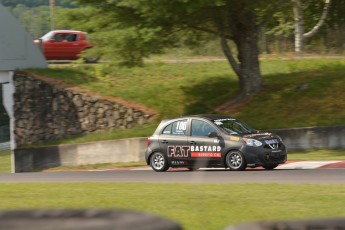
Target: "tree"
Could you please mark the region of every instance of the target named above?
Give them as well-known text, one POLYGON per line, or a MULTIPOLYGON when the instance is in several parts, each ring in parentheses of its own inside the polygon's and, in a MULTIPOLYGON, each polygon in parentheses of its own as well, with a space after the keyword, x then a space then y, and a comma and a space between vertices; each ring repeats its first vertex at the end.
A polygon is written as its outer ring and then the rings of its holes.
POLYGON ((66 20, 77 22, 73 25, 91 32, 100 45, 99 46, 104 55, 113 56, 121 56, 123 63, 127 64, 141 64, 143 57, 163 52, 167 48, 176 46, 181 40, 199 42, 195 37, 203 38, 201 34, 207 34, 218 38, 223 51, 229 63, 239 78, 240 89, 237 100, 252 96, 259 92, 263 86, 263 80, 260 72, 258 43, 258 26, 263 15, 273 9, 267 0, 256 1, 248 0, 235 1, 231 0, 145 0, 119 0, 115 1, 99 0, 78 0, 80 4, 87 8, 70 11, 66 20), (235 57, 230 43, 237 47, 237 57, 235 57))
POLYGON ((38 38, 46 33, 50 29, 49 22, 49 10, 48 6, 42 6, 29 8, 23 5, 19 4, 14 8, 10 8, 12 13, 22 24, 33 38, 38 38))
POLYGON ((324 23, 330 7, 331 1, 332 0, 325 0, 324 6, 321 17, 320 18, 317 23, 309 32, 305 33, 304 19, 303 14, 303 7, 300 0, 292 0, 293 10, 294 14, 295 28, 295 52, 299 53, 303 51, 304 40, 313 36, 316 34, 324 23))

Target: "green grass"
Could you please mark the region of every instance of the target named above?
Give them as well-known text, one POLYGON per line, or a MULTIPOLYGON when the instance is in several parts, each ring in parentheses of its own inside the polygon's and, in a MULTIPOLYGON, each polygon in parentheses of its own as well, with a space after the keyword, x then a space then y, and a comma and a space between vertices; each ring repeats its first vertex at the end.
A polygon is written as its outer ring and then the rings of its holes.
POLYGON ((258 129, 277 128, 305 127, 312 126, 344 125, 345 121, 345 101, 341 98, 345 98, 345 92, 343 89, 345 82, 343 75, 345 68, 345 60, 305 60, 301 61, 288 61, 280 67, 280 63, 275 64, 275 61, 263 63, 262 68, 265 75, 266 86, 263 91, 245 106, 239 110, 236 116, 246 121, 254 126, 258 129), (276 65, 282 70, 275 72, 276 65))
POLYGON ((317 150, 311 150, 301 151, 289 152, 288 155, 288 160, 293 161, 338 161, 345 160, 345 149, 321 149, 317 150))
POLYGON ((109 130, 101 132, 98 132, 86 135, 79 135, 65 139, 54 140, 35 145, 27 145, 24 147, 41 146, 46 146, 64 144, 68 144, 85 143, 89 142, 106 140, 121 139, 127 138, 144 137, 151 135, 154 131, 157 125, 156 122, 152 122, 154 123, 150 123, 136 126, 130 129, 119 129, 109 130))
MULTIPOLYGON (((117 68, 109 64, 91 65, 85 65, 73 64, 68 66, 64 65, 54 66, 48 69, 31 71, 41 74, 109 96, 114 96, 139 103, 156 110, 159 116, 149 127, 142 127, 128 131, 107 132, 109 139, 138 136, 148 136, 152 133, 156 124, 163 118, 191 114, 214 113, 216 108, 234 97, 238 90, 238 80, 226 61, 217 62, 183 63, 147 63, 146 67, 126 68, 117 68)), ((318 126, 339 125, 345 124, 345 92, 343 88, 345 81, 343 74, 345 70, 345 59, 313 59, 311 60, 267 60, 261 61, 261 69, 265 84, 263 91, 247 103, 230 113, 224 113, 240 119, 257 129, 267 129, 318 126)))
POLYGON ((327 149, 322 150, 310 150, 306 151, 290 152, 288 154, 288 160, 295 161, 327 161, 336 160, 334 161, 341 160, 345 160, 345 151, 344 149, 334 150, 329 149, 327 149))
POLYGON ((0 151, 0 173, 10 173, 11 171, 11 151, 9 150, 5 151, 0 151))
POLYGON ((345 210, 342 204, 345 202, 345 185, 290 185, 268 184, 165 184, 141 183, 31 183, 22 183, 20 184, 1 184, 0 189, 0 194, 7 194, 1 197, 0 209, 5 210, 32 209, 71 209, 82 208, 117 209, 136 210, 150 213, 171 219, 181 224, 185 230, 197 230, 201 229, 216 230, 223 229, 227 226, 246 222, 266 220, 289 220, 294 219, 317 218, 345 217, 345 210))
POLYGON ((43 171, 66 171, 73 170, 71 171, 78 170, 94 170, 98 169, 99 170, 108 169, 123 168, 127 168, 138 167, 147 166, 146 162, 142 161, 144 162, 139 161, 141 162, 128 162, 108 163, 101 163, 84 165, 76 166, 61 166, 47 169, 43 171))
MULTIPOLYGON (((0 209, 5 210, 31 209, 80 208, 127 209, 147 212, 169 218, 182 224, 185 230, 203 229, 220 230, 226 226, 246 222, 262 220, 282 220, 314 218, 345 217, 344 201, 345 185, 291 185, 269 184, 161 184, 139 183, 27 183, 14 184, 0 185, 0 194, 7 194, 1 198, 0 209)), ((187 114, 204 113, 213 113, 214 109, 234 96, 238 89, 236 77, 225 62, 175 64, 151 63, 144 68, 119 69, 106 65, 74 66, 70 67, 62 66, 36 72, 62 80, 71 84, 97 91, 104 95, 116 96, 143 104, 156 110, 160 116, 152 123, 129 130, 106 132, 99 134, 74 138, 56 143, 69 143, 84 142, 102 139, 109 139, 150 135, 160 118, 187 114)), ((236 111, 232 115, 245 121, 254 127, 260 129, 344 124, 345 119, 344 100, 345 96, 343 72, 345 71, 345 60, 263 61, 261 67, 265 82, 265 88, 261 94, 236 111)), ((322 150, 313 152, 289 153, 289 160, 345 160, 344 153, 340 150, 322 150)), ((9 172, 9 153, 0 154, 0 172, 9 172)), ((105 167, 104 164, 94 167, 105 167)))

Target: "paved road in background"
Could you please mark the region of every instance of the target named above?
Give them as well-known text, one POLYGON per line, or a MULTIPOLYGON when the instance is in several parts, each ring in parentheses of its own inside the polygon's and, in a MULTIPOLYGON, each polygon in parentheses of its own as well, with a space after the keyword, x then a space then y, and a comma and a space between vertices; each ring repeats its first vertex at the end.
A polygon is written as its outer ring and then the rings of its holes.
POLYGON ((271 183, 294 184, 345 184, 345 169, 337 168, 339 169, 277 169, 269 171, 257 169, 238 172, 226 170, 200 170, 196 171, 180 170, 172 170, 162 173, 155 172, 146 168, 141 169, 131 170, 86 171, 62 172, 41 172, 27 173, 5 174, 0 174, 0 183, 45 182, 139 182, 162 183, 250 183, 271 183))

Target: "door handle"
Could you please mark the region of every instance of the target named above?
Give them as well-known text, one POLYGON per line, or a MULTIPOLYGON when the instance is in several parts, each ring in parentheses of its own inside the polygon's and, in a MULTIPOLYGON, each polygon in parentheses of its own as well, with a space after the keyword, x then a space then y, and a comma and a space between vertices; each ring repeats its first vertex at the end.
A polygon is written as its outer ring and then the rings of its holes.
POLYGON ((162 140, 161 143, 166 144, 169 142, 166 140, 162 140))
POLYGON ((195 141, 191 141, 188 143, 192 144, 196 144, 196 142, 195 141))

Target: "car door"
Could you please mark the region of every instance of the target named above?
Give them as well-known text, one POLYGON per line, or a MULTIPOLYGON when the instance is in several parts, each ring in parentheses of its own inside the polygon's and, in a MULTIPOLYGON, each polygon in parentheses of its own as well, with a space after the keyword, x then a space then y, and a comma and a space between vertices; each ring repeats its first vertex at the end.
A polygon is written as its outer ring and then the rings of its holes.
POLYGON ((187 125, 188 119, 179 119, 181 120, 176 120, 166 125, 163 129, 159 137, 159 142, 162 153, 166 156, 170 166, 175 167, 187 166, 189 164, 188 160, 189 156, 189 147, 187 143, 187 125))
POLYGON ((188 143, 190 146, 190 151, 191 161, 195 164, 201 167, 208 165, 216 165, 216 166, 221 164, 222 155, 221 150, 222 152, 222 147, 220 141, 218 137, 209 137, 210 132, 216 132, 217 134, 217 129, 209 122, 204 120, 196 119, 191 120, 190 134, 188 137, 188 143))
POLYGON ((65 41, 64 46, 65 54, 68 55, 69 59, 75 59, 79 57, 77 56, 81 53, 84 48, 79 38, 80 35, 76 33, 66 33, 65 41))
POLYGON ((60 52, 59 54, 60 49, 60 45, 63 39, 63 37, 62 33, 53 33, 50 38, 45 41, 44 42, 44 56, 48 59, 59 58, 60 56, 60 52))
POLYGON ((77 38, 77 34, 73 33, 64 33, 58 32, 60 33, 55 33, 52 37, 52 38, 45 42, 44 51, 46 58, 51 59, 75 59, 79 53, 79 48, 77 38))

